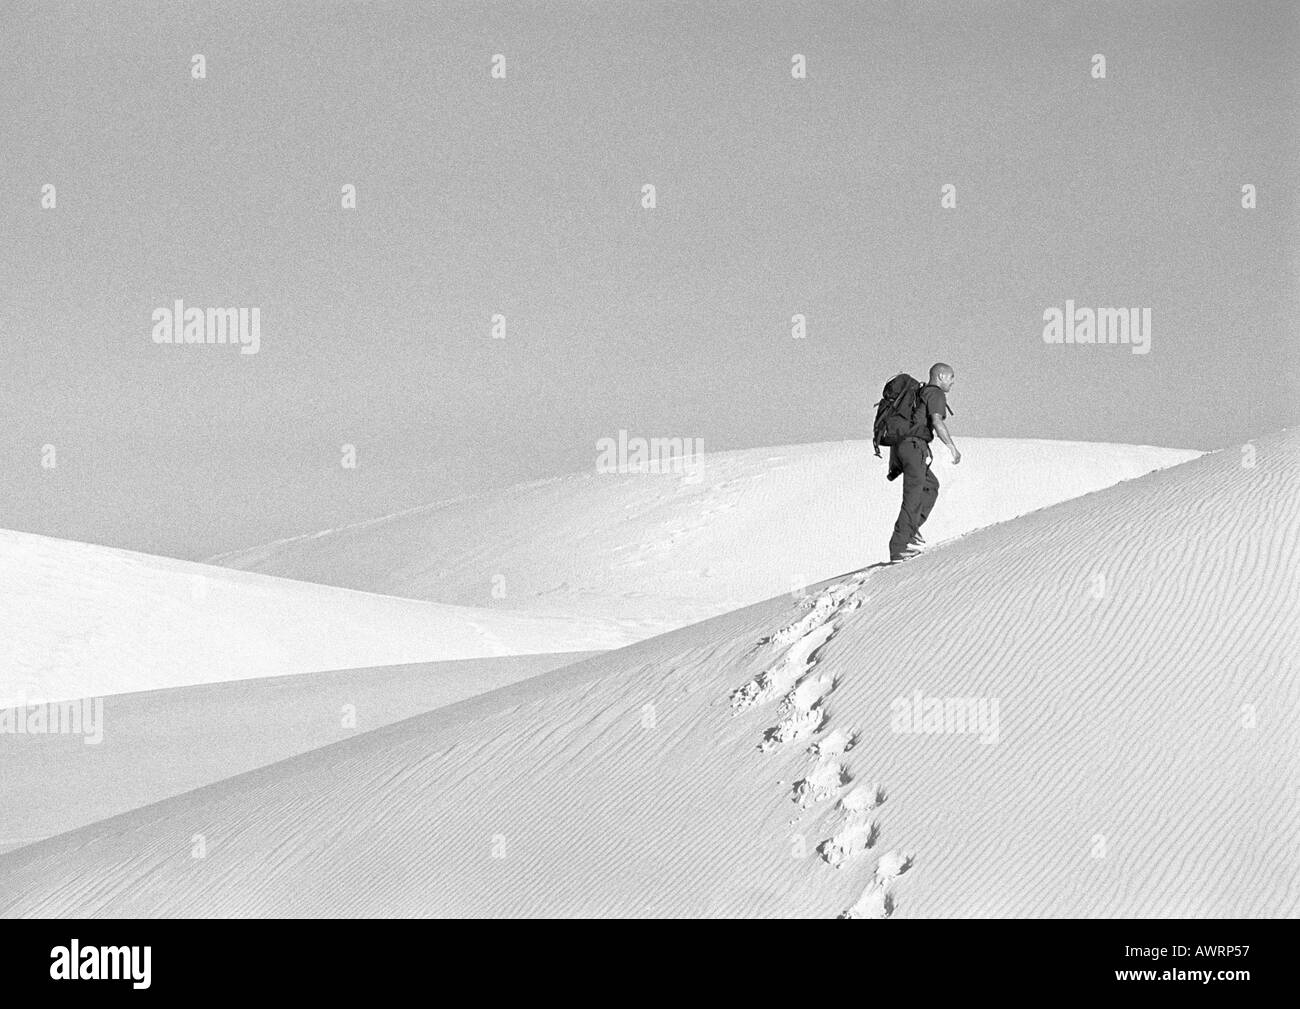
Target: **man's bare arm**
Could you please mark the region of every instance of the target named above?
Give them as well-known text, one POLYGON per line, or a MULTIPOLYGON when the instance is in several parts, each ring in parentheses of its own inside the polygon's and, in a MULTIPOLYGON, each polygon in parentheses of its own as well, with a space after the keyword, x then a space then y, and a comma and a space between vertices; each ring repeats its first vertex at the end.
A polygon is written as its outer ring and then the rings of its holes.
POLYGON ((943 418, 936 414, 930 416, 933 429, 940 439, 949 449, 952 455, 953 463, 958 464, 961 460, 961 454, 955 445, 949 433, 943 418))

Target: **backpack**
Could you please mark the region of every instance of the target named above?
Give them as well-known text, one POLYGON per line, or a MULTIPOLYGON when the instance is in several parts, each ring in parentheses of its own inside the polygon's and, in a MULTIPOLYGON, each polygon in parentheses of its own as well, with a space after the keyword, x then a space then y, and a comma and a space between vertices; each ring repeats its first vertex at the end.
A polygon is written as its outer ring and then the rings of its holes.
POLYGON ((875 419, 873 427, 873 447, 876 456, 880 457, 880 446, 893 447, 909 437, 916 436, 924 430, 927 419, 923 414, 923 408, 919 393, 924 386, 916 379, 905 373, 900 373, 889 380, 884 387, 881 400, 877 402, 875 419), (922 416, 917 420, 918 409, 922 411, 922 416))

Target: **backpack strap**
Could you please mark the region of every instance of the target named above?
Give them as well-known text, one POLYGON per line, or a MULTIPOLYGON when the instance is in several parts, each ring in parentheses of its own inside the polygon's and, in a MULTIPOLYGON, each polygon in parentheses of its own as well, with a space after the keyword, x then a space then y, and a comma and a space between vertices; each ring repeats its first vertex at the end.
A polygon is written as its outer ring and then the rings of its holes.
MULTIPOLYGON (((921 392, 926 388, 931 387, 940 388, 933 383, 927 382, 920 386, 917 393, 919 401, 921 392)), ((947 402, 946 393, 945 394, 945 399, 946 415, 955 415, 955 412, 947 402)))

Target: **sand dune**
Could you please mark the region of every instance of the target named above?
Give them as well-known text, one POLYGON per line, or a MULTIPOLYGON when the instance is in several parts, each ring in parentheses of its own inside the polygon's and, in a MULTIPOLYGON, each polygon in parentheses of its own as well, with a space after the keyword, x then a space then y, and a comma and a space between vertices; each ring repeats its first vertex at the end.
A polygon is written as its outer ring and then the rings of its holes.
POLYGON ((290 581, 286 579, 0 529, 0 706, 316 671, 503 655, 604 650, 636 639, 638 633, 602 619, 484 611, 290 581))
MULTIPOLYGON (((103 696, 101 742, 86 748, 82 733, 67 736, 0 733, 0 757, 8 770, 0 789, 0 851, 183 792, 572 661, 570 652, 495 663, 470 660, 348 669, 348 661, 495 653, 523 648, 618 646, 650 635, 665 619, 589 620, 579 615, 586 597, 560 592, 558 612, 520 623, 516 610, 490 613, 333 589, 38 536, 0 532, 0 550, 7 560, 2 612, 10 661, 0 682, 4 701, 103 696), (333 704, 353 703, 364 712, 358 728, 341 729, 333 704)), ((613 497, 603 482, 563 477, 565 524, 610 526, 600 509, 656 516, 639 527, 649 541, 665 520, 707 529, 711 497, 745 478, 776 491, 736 498, 752 518, 705 532, 734 538, 766 524, 768 537, 787 526, 813 469, 816 481, 845 478, 841 446, 807 446, 722 457, 714 465, 715 483, 659 504, 665 481, 619 478, 613 497), (774 451, 792 451, 797 479, 783 478, 788 463, 774 451)), ((1065 446, 1074 466, 1037 465, 1034 471, 1057 483, 1051 495, 1072 493, 1137 469, 1165 463, 1181 454, 1119 446, 1065 446)), ((533 485, 505 493, 516 506, 498 512, 478 534, 490 542, 528 543, 531 565, 560 560, 555 534, 527 536, 555 517, 533 485), (522 524, 507 535, 501 522, 522 524)), ((633 588, 640 565, 605 557, 615 579, 605 587, 642 610, 681 606, 668 621, 694 619, 730 600, 735 579, 718 599, 700 595, 701 581, 679 599, 661 600, 633 588)), ((396 534, 398 551, 419 546, 400 542, 410 526, 383 520, 341 534, 349 548, 314 558, 337 566, 329 581, 346 581, 358 556, 367 557, 396 534)), ((656 562, 660 590, 678 591, 671 584, 682 541, 672 540, 656 562)), ((580 537, 564 558, 599 567, 599 549, 580 537)), ((829 557, 850 554, 830 537, 804 535, 801 540, 829 557)), ((988 505, 975 496, 963 512, 965 524, 988 519, 988 505)), ((799 559, 790 535, 764 568, 799 559)), ((463 549, 451 580, 467 580, 471 562, 463 549)), ((307 539, 332 549, 338 536, 326 536, 307 539)), ((1003 456, 985 452, 980 465, 997 465, 1003 456)), ((747 582, 743 591, 755 599, 764 594, 747 582)), ((448 534, 476 534, 453 524, 448 534)))
MULTIPOLYGON (((834 578, 803 603, 782 596, 1 855, 0 908, 6 915, 314 915, 1275 916, 1300 913, 1298 743, 1300 437, 1287 431, 1258 440, 1255 466, 1227 450, 973 533, 908 563, 834 578)), ((838 505, 814 500, 800 518, 811 529, 838 505)))
POLYGON ((164 799, 580 660, 591 653, 552 653, 346 670, 208 684, 164 690, 113 695, 103 700, 99 740, 87 744, 90 734, 0 735, 0 852, 164 799))
MULTIPOLYGON (((897 509, 898 485, 887 483, 867 445, 836 443, 710 455, 698 480, 669 474, 566 476, 222 557, 218 567, 0 529, 0 706, 170 688, 209 682, 477 657, 603 650, 621 646, 746 605, 860 564, 879 551, 897 509)), ((945 498, 926 531, 933 541, 952 536, 1194 456, 1192 452, 1144 447, 967 439, 967 468, 941 467, 945 498)))
MULTIPOLYGON (((216 557, 210 562, 307 581, 496 610, 516 609, 579 618, 602 617, 639 627, 644 638, 786 592, 794 581, 806 585, 875 561, 887 560, 887 540, 899 507, 900 485, 884 479, 885 460, 874 458, 869 443, 854 441, 707 454, 698 474, 574 474, 417 509, 334 531, 322 532, 216 557)), ((1198 452, 1140 446, 1004 439, 962 438, 964 462, 955 468, 940 445, 934 468, 943 486, 941 501, 925 531, 932 541, 946 539, 1193 458, 1198 452)))

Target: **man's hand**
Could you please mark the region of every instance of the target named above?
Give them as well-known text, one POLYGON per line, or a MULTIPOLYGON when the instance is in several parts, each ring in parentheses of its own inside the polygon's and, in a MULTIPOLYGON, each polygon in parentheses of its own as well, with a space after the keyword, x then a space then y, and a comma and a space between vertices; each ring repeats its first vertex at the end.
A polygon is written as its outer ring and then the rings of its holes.
POLYGON ((943 418, 936 414, 930 414, 931 426, 940 439, 949 449, 952 454, 953 465, 960 463, 961 455, 950 435, 943 418))

